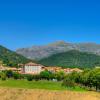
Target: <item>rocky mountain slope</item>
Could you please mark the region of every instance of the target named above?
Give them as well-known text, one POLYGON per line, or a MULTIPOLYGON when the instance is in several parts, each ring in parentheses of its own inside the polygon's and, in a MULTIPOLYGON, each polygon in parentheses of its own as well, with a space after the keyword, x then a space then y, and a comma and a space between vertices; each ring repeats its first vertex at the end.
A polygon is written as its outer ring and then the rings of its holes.
POLYGON ((50 44, 42 46, 34 46, 27 48, 21 48, 15 51, 17 52, 17 53, 22 55, 28 58, 33 59, 41 59, 52 55, 55 54, 68 51, 73 50, 77 50, 83 52, 87 52, 95 54, 100 55, 100 44, 90 43, 67 43, 63 41, 60 41, 50 44))

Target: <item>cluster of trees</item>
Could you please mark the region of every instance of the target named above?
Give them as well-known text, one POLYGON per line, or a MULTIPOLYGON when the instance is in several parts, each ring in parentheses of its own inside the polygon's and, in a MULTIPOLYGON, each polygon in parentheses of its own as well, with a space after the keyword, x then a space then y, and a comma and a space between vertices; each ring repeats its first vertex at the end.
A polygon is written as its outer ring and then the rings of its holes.
POLYGON ((38 62, 46 66, 57 66, 62 67, 60 66, 65 67, 69 67, 74 68, 72 67, 87 68, 92 68, 96 66, 99 66, 100 64, 100 56, 93 54, 92 54, 85 52, 80 52, 75 50, 71 50, 71 51, 61 53, 55 54, 51 56, 50 56, 47 58, 42 59, 38 62))
POLYGON ((64 79, 65 75, 65 73, 61 71, 62 72, 53 73, 49 71, 45 70, 47 71, 42 71, 40 74, 36 75, 24 75, 27 80, 29 81, 36 80, 36 81, 41 80, 45 80, 52 81, 50 80, 57 81, 62 81, 64 79))
POLYGON ((16 72, 12 72, 11 70, 7 70, 7 71, 0 72, 0 77, 2 80, 6 80, 8 78, 21 79, 22 77, 22 75, 16 72))
POLYGON ((20 79, 27 79, 28 81, 37 80, 35 81, 42 80, 53 80, 54 79, 60 81, 64 79, 65 75, 65 73, 61 71, 62 72, 53 73, 46 70, 47 71, 42 71, 40 74, 36 75, 24 74, 20 74, 16 72, 12 72, 11 70, 7 70, 7 71, 0 72, 0 77, 2 80, 6 80, 7 78, 20 79))
POLYGON ((47 71, 42 71, 40 74, 36 75, 29 75, 27 74, 25 75, 10 71, 5 71, 0 73, 0 76, 2 80, 6 80, 8 78, 12 78, 17 80, 18 79, 27 79, 29 81, 36 80, 34 81, 43 80, 49 80, 56 81, 60 81, 62 82, 62 86, 73 88, 77 86, 79 86, 83 88, 83 87, 89 89, 98 91, 99 89, 100 91, 100 68, 95 69, 97 68, 93 69, 94 70, 86 70, 80 73, 75 72, 67 74, 66 74, 62 71, 55 73, 54 73, 47 71))
POLYGON ((66 76, 63 81, 62 85, 65 86, 70 87, 74 87, 78 85, 81 87, 84 87, 91 90, 96 90, 96 91, 100 90, 100 69, 98 68, 99 69, 87 70, 83 71, 85 72, 79 73, 73 72, 73 73, 66 75, 66 76))

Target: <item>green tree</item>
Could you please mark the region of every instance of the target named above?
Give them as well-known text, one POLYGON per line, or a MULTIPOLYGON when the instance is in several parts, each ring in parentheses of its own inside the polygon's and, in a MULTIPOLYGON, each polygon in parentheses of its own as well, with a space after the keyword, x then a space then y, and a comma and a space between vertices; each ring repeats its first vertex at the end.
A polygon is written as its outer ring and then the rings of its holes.
POLYGON ((17 79, 21 79, 21 75, 19 73, 15 72, 13 74, 13 78, 17 80, 17 79))
POLYGON ((36 81, 40 80, 41 78, 41 76, 39 75, 33 75, 33 79, 36 81))
POLYGON ((40 73, 40 77, 43 79, 45 79, 49 80, 50 78, 50 76, 52 73, 46 70, 47 71, 43 71, 40 73))
POLYGON ((32 81, 33 79, 33 75, 27 75, 27 79, 28 81, 32 81))
POLYGON ((6 80, 6 74, 3 72, 1 72, 1 76, 0 74, 2 80, 6 80))
POLYGON ((10 70, 6 70, 6 72, 5 72, 7 77, 9 78, 13 77, 13 72, 10 70))
POLYGON ((65 75, 66 74, 62 71, 58 71, 60 72, 55 73, 55 76, 58 81, 60 81, 64 79, 65 75))
POLYGON ((69 87, 70 88, 74 88, 75 87, 75 83, 74 80, 72 80, 68 75, 63 81, 62 86, 69 87))

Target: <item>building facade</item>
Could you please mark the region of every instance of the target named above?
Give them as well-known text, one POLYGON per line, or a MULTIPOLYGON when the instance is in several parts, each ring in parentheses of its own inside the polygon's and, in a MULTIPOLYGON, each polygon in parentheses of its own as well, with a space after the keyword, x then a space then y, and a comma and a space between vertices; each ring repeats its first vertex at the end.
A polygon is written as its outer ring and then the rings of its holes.
POLYGON ((22 69, 22 72, 25 74, 39 74, 42 70, 43 65, 38 64, 30 62, 30 63, 25 64, 22 69))

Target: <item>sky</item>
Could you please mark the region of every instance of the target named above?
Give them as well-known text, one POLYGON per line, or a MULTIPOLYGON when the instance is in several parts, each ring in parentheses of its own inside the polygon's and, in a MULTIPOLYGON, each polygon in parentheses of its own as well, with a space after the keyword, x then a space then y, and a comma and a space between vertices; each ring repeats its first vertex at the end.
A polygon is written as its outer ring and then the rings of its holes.
POLYGON ((78 43, 83 42, 94 42, 100 44, 100 0, 0 0, 0 45, 2 45, 12 50, 15 50, 19 48, 28 47, 35 45, 45 45, 52 42, 59 41, 64 40, 62 41, 78 43))

